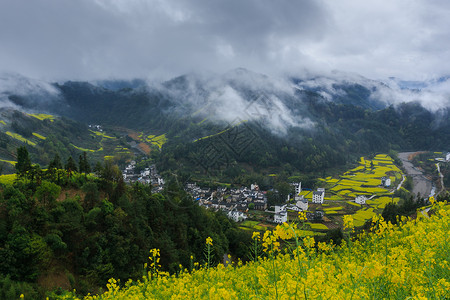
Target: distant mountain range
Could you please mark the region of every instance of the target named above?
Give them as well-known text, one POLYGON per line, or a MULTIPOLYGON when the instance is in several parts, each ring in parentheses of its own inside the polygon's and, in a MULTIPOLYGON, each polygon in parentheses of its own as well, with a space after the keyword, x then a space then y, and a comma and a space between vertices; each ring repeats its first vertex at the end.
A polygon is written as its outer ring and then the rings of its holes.
MULTIPOLYGON (((60 153, 63 158, 77 154, 83 149, 100 150, 102 138, 88 129, 87 124, 104 125, 117 139, 116 147, 129 147, 130 138, 125 138, 130 131, 140 133, 144 136, 158 136, 164 134, 167 139, 160 156, 161 168, 166 170, 192 167, 196 160, 191 158, 210 145, 221 148, 221 161, 207 164, 209 169, 229 170, 236 163, 243 168, 275 168, 288 164, 293 170, 314 171, 339 165, 358 155, 391 150, 415 150, 432 149, 448 151, 450 147, 449 94, 450 81, 448 77, 428 82, 409 82, 392 78, 385 82, 370 80, 361 76, 336 72, 328 76, 273 78, 244 69, 236 69, 223 74, 186 74, 161 83, 150 83, 143 80, 110 80, 91 82, 77 82, 51 83, 25 78, 18 75, 4 74, 0 76, 0 106, 4 125, 0 123, 1 140, 9 146, 0 151, 0 159, 14 161, 14 147, 24 142, 13 137, 13 133, 27 132, 37 149, 49 141, 33 136, 36 121, 28 122, 29 114, 43 113, 55 116, 60 127, 73 133, 77 127, 78 137, 65 133, 53 134, 49 121, 45 133, 54 136, 54 144, 65 138, 65 142, 48 153, 60 153), (243 151, 237 151, 246 141, 250 141, 243 151), (76 138, 85 138, 82 148, 76 138), (16 118, 21 111, 26 117, 16 118), (241 132, 233 138, 229 135, 241 132)), ((117 154, 113 149, 106 151, 103 147, 94 159, 117 154)), ((34 151, 36 161, 45 164, 50 158, 40 158, 39 151, 34 151)), ((135 142, 152 143, 142 137, 135 142)))

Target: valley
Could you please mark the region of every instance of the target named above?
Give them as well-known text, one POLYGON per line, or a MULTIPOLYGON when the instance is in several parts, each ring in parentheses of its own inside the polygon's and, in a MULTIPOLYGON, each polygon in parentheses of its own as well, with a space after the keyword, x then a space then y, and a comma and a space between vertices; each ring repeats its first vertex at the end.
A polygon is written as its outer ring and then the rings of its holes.
POLYGON ((448 108, 433 112, 416 103, 388 104, 377 98, 374 88, 387 88, 377 83, 336 82, 334 88, 311 86, 311 82, 290 79, 287 85, 276 84, 269 78, 240 69, 209 81, 192 75, 180 76, 155 87, 140 81, 129 86, 123 81, 119 90, 87 82, 69 82, 52 84, 57 93, 44 95, 52 99, 40 102, 39 94, 4 94, 12 106, 0 108, 0 183, 1 203, 0 238, 2 242, 0 272, 9 272, 14 283, 25 282, 24 288, 43 294, 56 288, 49 278, 58 278, 58 285, 66 290, 75 289, 83 294, 99 290, 112 277, 128 280, 142 277, 142 262, 148 258, 148 249, 156 248, 161 252, 161 270, 175 275, 195 262, 219 265, 222 257, 229 255, 226 261, 248 263, 252 260, 249 246, 254 242, 255 235, 264 236, 277 231, 282 226, 296 226, 300 216, 302 223, 295 233, 316 243, 341 244, 350 234, 345 221, 351 218, 356 235, 366 231, 378 215, 395 224, 400 216, 414 216, 417 208, 429 205, 428 199, 433 183, 440 192, 435 198, 440 201, 447 199, 448 163, 439 160, 439 179, 435 159, 450 149, 448 108), (211 237, 213 258, 206 259, 204 240, 211 237), (414 149, 424 149, 423 153, 410 157, 414 149), (22 157, 26 151, 29 155, 29 162, 22 157))

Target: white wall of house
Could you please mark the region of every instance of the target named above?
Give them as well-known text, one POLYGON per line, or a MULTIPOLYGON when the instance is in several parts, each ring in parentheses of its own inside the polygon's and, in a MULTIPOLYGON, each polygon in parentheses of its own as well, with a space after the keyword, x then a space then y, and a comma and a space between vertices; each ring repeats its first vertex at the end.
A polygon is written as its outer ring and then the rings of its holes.
POLYGON ((286 205, 280 206, 275 205, 275 212, 276 214, 286 210, 286 205))
POLYGON ((287 222, 287 213, 285 210, 284 212, 276 213, 274 216, 274 222, 277 223, 281 224, 282 223, 287 222))
POLYGON ((304 200, 300 200, 296 202, 296 206, 303 211, 307 211, 308 209, 308 202, 305 198, 304 200))
POLYGON ((360 204, 364 204, 366 203, 366 199, 367 199, 365 196, 361 195, 357 196, 355 199, 355 203, 360 204))
POLYGON ((325 192, 323 191, 315 191, 314 193, 313 191, 313 195, 312 202, 315 203, 319 203, 319 204, 323 203, 324 199, 325 192))

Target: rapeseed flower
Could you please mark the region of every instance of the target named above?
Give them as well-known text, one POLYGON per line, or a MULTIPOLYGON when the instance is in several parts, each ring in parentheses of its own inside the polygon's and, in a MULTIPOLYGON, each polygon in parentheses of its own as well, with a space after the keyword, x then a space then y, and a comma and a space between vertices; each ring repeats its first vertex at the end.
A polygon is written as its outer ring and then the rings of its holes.
MULTIPOLYGON (((381 216, 373 216, 372 221, 376 229, 370 234, 360 235, 358 239, 347 242, 343 242, 341 246, 333 248, 329 244, 317 243, 317 252, 314 238, 293 236, 299 243, 285 255, 276 249, 281 248, 279 239, 290 238, 289 230, 294 233, 292 224, 284 224, 272 231, 265 231, 263 236, 253 233, 253 242, 259 239, 266 253, 265 257, 245 264, 201 268, 192 272, 183 270, 176 274, 159 272, 157 277, 144 276, 141 282, 128 282, 121 288, 119 282, 111 279, 108 283, 106 292, 97 296, 87 295, 84 300, 142 299, 285 299, 450 299, 450 271, 448 255, 450 251, 450 238, 448 234, 450 226, 449 208, 447 204, 434 203, 433 212, 429 218, 421 217, 415 220, 404 220, 395 226, 384 221, 381 216)), ((159 251, 152 249, 150 258, 159 258, 159 251)), ((353 228, 348 217, 343 219, 347 229, 353 228)), ((78 299, 74 294, 63 296, 59 299, 78 299)), ((212 246, 212 239, 207 241, 207 246, 212 246)))

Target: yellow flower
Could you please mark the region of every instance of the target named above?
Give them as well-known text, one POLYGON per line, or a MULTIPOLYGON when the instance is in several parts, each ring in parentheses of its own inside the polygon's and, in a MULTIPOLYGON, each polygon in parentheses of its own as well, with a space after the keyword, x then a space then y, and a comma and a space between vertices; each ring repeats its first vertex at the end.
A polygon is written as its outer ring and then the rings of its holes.
POLYGON ((353 229, 354 227, 353 217, 350 215, 344 215, 343 219, 344 221, 344 229, 353 229))
POLYGON ((430 198, 429 196, 429 200, 432 205, 434 205, 435 201, 435 199, 432 195, 430 198))
POLYGON ((257 231, 253 232, 252 239, 255 240, 259 240, 260 238, 260 232, 255 232, 257 231))
POLYGON ((315 241, 313 237, 305 237, 303 240, 304 245, 308 248, 313 248, 315 244, 315 241))
POLYGON ((212 241, 213 241, 211 237, 207 237, 206 240, 206 245, 211 245, 212 246, 213 245, 212 241))
POLYGON ((299 221, 305 221, 307 220, 306 213, 307 212, 301 211, 298 213, 298 217, 299 221))

